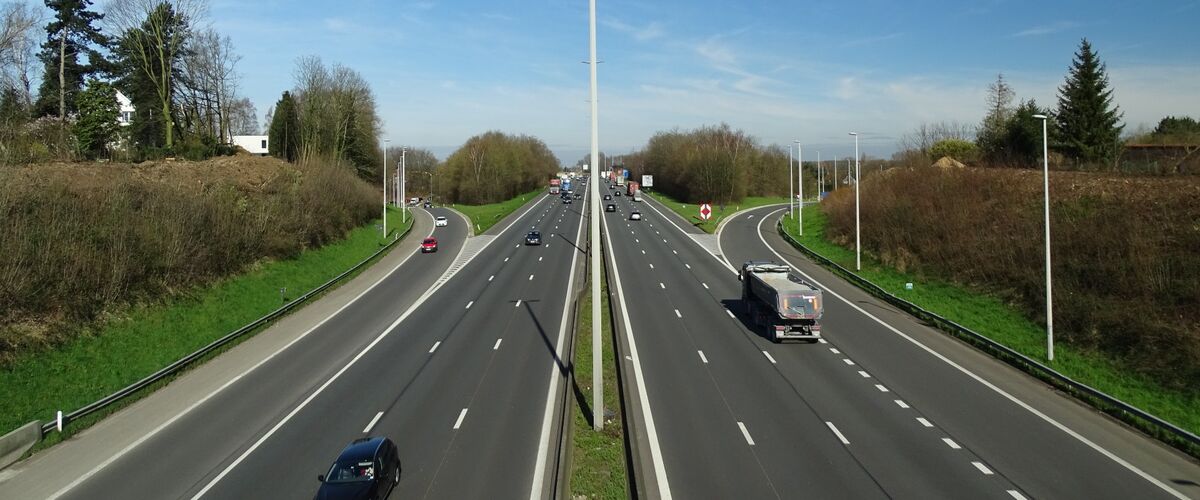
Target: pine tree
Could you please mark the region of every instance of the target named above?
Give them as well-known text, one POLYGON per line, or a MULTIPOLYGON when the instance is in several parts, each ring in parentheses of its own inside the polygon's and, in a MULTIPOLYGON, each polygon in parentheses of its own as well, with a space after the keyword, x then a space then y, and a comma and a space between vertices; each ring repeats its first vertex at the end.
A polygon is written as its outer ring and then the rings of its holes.
POLYGON ((92 0, 45 0, 45 5, 54 12, 53 18, 46 26, 47 37, 39 57, 45 68, 34 110, 35 116, 59 116, 64 118, 77 110, 75 98, 82 88, 86 77, 106 68, 104 57, 93 47, 107 44, 107 39, 94 24, 102 20, 104 15, 89 10, 92 0), (86 54, 88 61, 85 65, 79 61, 80 54, 86 54))
POLYGON ((269 137, 268 148, 271 155, 294 163, 298 157, 300 133, 299 117, 295 100, 286 90, 274 108, 268 133, 269 137))
POLYGON ((1117 125, 1122 116, 1117 107, 1112 104, 1112 92, 1106 70, 1106 65, 1100 62, 1087 39, 1083 39, 1069 71, 1067 81, 1059 90, 1058 109, 1056 120, 1058 127, 1057 148, 1069 157, 1087 163, 1107 161, 1113 159, 1119 153, 1120 143, 1119 138, 1124 125, 1117 125))
POLYGON ((1007 161, 1009 154, 1005 147, 1008 126, 1013 113, 1012 103, 1015 94, 1011 87, 1004 79, 1003 74, 998 74, 995 82, 989 86, 988 99, 988 113, 980 126, 976 141, 982 154, 991 161, 1007 161))

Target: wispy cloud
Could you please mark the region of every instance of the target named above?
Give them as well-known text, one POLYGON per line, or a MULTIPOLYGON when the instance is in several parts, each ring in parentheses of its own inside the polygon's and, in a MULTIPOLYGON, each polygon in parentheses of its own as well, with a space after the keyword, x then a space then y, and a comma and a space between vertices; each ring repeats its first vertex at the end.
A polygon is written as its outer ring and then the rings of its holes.
POLYGON ((1079 23, 1071 21, 1060 21, 1053 24, 1036 26, 1009 35, 1015 38, 1019 37, 1042 36, 1057 33, 1078 27, 1079 23))
POLYGON ((615 18, 605 18, 600 21, 602 25, 633 36, 638 41, 647 41, 663 37, 665 34, 662 24, 656 21, 640 27, 629 24, 615 18))
POLYGON ((857 47, 874 44, 885 41, 896 39, 904 36, 905 33, 897 32, 885 35, 861 38, 847 41, 841 44, 842 47, 857 47))
POLYGON ((737 63, 737 57, 729 46, 721 41, 721 36, 713 36, 697 44, 694 48, 697 54, 712 64, 721 65, 733 65, 737 63))

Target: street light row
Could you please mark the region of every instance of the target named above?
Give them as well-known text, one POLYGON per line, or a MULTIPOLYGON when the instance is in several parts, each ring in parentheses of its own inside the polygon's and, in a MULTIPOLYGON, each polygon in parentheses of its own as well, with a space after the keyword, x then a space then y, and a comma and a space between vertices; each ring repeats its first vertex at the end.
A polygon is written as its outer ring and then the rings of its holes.
MULTIPOLYGON (((797 222, 797 233, 803 237, 803 206, 804 194, 803 189, 802 150, 801 141, 796 140, 792 142, 796 145, 796 164, 797 172, 795 185, 792 184, 792 150, 790 144, 788 149, 789 155, 789 209, 793 217, 797 222), (797 208, 799 208, 799 214, 797 217, 797 208), (798 201, 796 194, 798 187, 798 201)), ((854 137, 855 147, 855 171, 854 175, 855 197, 856 270, 861 272, 861 244, 859 178, 861 173, 858 141, 859 133, 849 131, 849 135, 854 137)), ((820 191, 824 188, 824 181, 821 168, 820 154, 818 150, 818 199, 820 195, 820 191)), ((835 174, 834 179, 835 189, 838 181, 836 173, 837 164, 834 159, 835 174)))

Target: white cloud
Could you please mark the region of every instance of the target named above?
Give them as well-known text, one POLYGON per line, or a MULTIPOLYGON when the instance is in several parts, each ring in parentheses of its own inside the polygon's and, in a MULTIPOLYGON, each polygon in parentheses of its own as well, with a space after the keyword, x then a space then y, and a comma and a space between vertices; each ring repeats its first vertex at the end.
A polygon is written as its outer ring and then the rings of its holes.
POLYGON ((1011 34, 1010 37, 1022 37, 1039 36, 1053 34, 1071 29, 1079 26, 1080 24, 1076 22, 1066 21, 1060 21, 1053 24, 1036 26, 1011 34))

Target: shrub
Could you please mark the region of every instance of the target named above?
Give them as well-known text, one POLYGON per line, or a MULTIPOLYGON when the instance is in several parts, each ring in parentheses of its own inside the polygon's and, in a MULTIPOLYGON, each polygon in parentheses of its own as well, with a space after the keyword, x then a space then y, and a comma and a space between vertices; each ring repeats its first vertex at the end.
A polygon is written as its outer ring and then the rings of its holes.
POLYGON ((966 140, 958 139, 944 139, 933 144, 930 148, 930 155, 935 159, 939 159, 943 157, 948 157, 966 163, 974 162, 978 157, 978 148, 974 143, 966 140))

